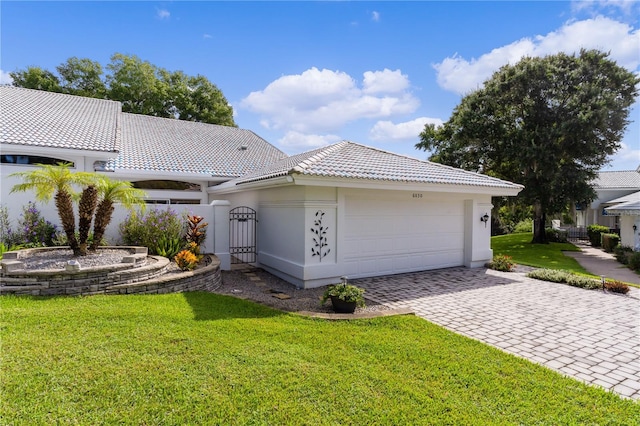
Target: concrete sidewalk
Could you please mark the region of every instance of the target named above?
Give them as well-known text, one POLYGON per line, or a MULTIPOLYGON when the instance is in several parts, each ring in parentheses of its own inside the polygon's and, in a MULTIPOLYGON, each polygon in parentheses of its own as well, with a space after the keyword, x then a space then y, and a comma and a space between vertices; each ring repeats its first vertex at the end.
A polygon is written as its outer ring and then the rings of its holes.
POLYGON ((590 273, 596 275, 621 281, 640 285, 640 276, 624 265, 618 262, 613 255, 602 250, 585 244, 579 243, 575 245, 582 250, 579 252, 563 252, 567 257, 572 257, 583 267, 590 273))

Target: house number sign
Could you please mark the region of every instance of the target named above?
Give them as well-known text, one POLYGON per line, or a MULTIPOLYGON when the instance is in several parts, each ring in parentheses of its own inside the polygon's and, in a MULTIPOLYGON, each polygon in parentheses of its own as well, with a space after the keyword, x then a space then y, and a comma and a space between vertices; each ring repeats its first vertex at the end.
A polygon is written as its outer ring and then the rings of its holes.
POLYGON ((412 198, 422 198, 423 196, 423 194, 421 193, 413 193, 412 196, 412 198))

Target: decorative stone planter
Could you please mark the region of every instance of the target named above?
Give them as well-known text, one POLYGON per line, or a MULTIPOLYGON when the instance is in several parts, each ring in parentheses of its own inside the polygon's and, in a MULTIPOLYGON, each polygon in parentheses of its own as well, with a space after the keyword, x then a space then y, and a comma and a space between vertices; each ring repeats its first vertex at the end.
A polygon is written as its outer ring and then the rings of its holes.
POLYGON ((170 262, 167 258, 159 256, 147 256, 147 249, 143 247, 107 247, 113 249, 122 249, 129 250, 131 255, 123 257, 122 263, 95 267, 40 270, 26 270, 22 261, 33 250, 51 250, 52 248, 29 249, 5 253, 5 257, 2 261, 2 272, 0 276, 0 294, 35 295, 82 295, 105 294, 162 293, 201 290, 210 290, 220 285, 221 281, 218 258, 213 255, 205 255, 204 264, 194 271, 167 273, 167 268, 170 262))

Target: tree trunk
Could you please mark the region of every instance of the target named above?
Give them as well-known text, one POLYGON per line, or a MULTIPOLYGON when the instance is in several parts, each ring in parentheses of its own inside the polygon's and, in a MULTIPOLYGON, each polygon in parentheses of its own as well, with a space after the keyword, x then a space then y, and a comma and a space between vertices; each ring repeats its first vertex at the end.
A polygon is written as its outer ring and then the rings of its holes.
POLYGON ((55 196, 55 202, 62 225, 67 238, 68 243, 75 256, 80 255, 79 245, 75 235, 75 219, 72 200, 70 194, 65 191, 58 191, 55 196))
POLYGON ((98 191, 94 185, 90 185, 84 189, 79 204, 79 242, 80 255, 84 256, 87 255, 87 242, 93 218, 97 203, 98 191))
POLYGON ((546 217, 546 213, 544 212, 540 203, 536 202, 534 205, 534 219, 533 224, 534 226, 532 244, 548 244, 548 241, 545 230, 546 217))
POLYGON ((107 200, 101 201, 96 210, 95 218, 94 223, 94 238, 90 248, 91 251, 95 251, 99 245, 104 235, 107 226, 110 222, 114 208, 113 203, 107 200))

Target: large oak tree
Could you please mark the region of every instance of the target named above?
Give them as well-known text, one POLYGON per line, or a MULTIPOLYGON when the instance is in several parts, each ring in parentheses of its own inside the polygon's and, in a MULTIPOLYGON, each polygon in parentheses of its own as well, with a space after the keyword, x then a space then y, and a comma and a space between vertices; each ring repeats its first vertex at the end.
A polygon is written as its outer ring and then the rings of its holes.
POLYGON ((122 110, 126 112, 236 127, 233 117, 233 110, 219 88, 202 75, 189 76, 180 71, 172 72, 154 65, 135 56, 116 53, 111 58, 111 62, 105 66, 108 73, 104 73, 102 65, 89 59, 73 57, 56 67, 57 73, 33 66, 10 73, 14 86, 118 101, 122 102, 122 110))
POLYGON ((420 135, 421 140, 415 147, 433 152, 430 160, 453 166, 484 173, 525 185, 518 198, 534 208, 534 243, 548 242, 544 230, 547 215, 559 213, 570 203, 593 201, 596 194, 590 185, 601 168, 620 147, 620 141, 627 125, 630 109, 638 93, 639 78, 610 59, 608 53, 592 50, 583 50, 577 55, 559 54, 543 57, 526 57, 516 64, 504 66, 485 82, 483 87, 465 96, 444 125, 437 127, 428 124, 420 135))

